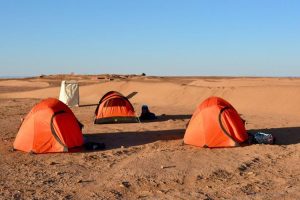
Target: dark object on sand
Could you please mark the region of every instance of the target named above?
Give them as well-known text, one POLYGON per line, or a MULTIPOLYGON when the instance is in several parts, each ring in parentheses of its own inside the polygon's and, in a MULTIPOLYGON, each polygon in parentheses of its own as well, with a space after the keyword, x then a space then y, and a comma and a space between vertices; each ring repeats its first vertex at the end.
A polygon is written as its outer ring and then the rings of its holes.
POLYGON ((271 134, 260 132, 256 132, 258 133, 248 133, 249 136, 248 140, 250 145, 251 144, 273 144, 275 143, 275 139, 273 135, 271 134))
POLYGON ((81 130, 85 127, 84 126, 77 118, 77 121, 81 131, 83 131, 81 130))
POLYGON ((107 146, 103 143, 90 142, 86 142, 84 145, 85 149, 90 151, 93 150, 91 151, 96 150, 104 150, 106 147, 107 146))
POLYGON ((150 112, 150 111, 147 105, 143 105, 142 107, 142 111, 140 117, 139 116, 140 121, 150 120, 154 120, 158 118, 156 116, 154 113, 150 112))

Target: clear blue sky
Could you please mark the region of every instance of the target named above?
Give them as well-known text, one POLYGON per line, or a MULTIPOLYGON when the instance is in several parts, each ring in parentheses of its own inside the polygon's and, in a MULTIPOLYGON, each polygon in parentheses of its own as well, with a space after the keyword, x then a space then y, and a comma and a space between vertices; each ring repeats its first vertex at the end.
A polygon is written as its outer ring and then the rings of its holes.
POLYGON ((0 75, 32 75, 75 72, 76 73, 145 73, 155 75, 229 75, 270 76, 300 76, 300 1, 296 0, 193 0, 94 0, 0 0, 0 75))

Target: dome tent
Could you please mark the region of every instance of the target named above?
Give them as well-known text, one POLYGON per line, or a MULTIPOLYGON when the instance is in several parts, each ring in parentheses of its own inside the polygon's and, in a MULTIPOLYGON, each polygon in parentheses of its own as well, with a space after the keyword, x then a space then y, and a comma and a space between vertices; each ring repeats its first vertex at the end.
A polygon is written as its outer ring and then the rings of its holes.
POLYGON ((81 130, 80 125, 78 121, 71 110, 65 104, 58 100, 54 98, 48 98, 35 105, 27 115, 23 121, 18 132, 15 140, 13 145, 14 149, 23 151, 28 152, 39 153, 62 152, 68 152, 69 148, 76 147, 83 145, 83 136, 81 130))
POLYGON ((189 123, 184 136, 184 143, 200 147, 226 147, 239 146, 239 144, 247 140, 248 136, 245 129, 244 123, 237 112, 232 105, 223 99, 218 97, 210 97, 201 103, 196 109, 189 123))
POLYGON ((98 105, 95 111, 95 124, 116 123, 132 123, 139 122, 138 118, 136 117, 134 109, 132 105, 127 98, 118 92, 114 91, 109 91, 111 92, 106 93, 100 100, 98 105))

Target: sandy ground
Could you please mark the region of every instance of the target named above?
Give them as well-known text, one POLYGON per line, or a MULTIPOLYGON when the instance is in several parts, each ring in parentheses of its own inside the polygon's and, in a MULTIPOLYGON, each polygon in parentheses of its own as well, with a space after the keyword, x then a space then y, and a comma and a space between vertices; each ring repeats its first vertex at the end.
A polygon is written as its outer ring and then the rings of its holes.
POLYGON ((208 199, 300 199, 300 115, 300 79, 292 78, 235 78, 195 77, 163 77, 115 76, 111 78, 92 76, 47 76, 35 78, 18 80, 0 80, 0 199, 208 199), (84 132, 91 141, 105 142, 108 148, 103 151, 34 155, 12 150, 12 144, 17 133, 21 118, 42 98, 58 97, 60 80, 70 78, 78 80, 80 84, 80 97, 81 107, 71 108, 80 121, 85 125, 84 132), (247 121, 246 128, 251 132, 262 131, 274 134, 277 139, 277 145, 253 145, 235 148, 209 149, 197 148, 181 144, 186 124, 197 105, 211 95, 220 96, 231 102, 247 121), (139 115, 141 105, 146 104, 160 117, 156 122, 133 124, 93 125, 95 105, 102 95, 111 90, 116 90, 126 95, 136 91, 138 93, 130 99, 139 115))

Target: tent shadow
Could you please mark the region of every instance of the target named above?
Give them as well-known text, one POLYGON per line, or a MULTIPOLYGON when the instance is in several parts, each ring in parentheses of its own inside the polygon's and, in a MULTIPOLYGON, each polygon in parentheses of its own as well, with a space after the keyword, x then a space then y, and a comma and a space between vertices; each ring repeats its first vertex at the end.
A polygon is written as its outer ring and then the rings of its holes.
POLYGON ((156 141, 163 140, 177 140, 182 139, 184 135, 185 129, 176 129, 172 130, 163 130, 153 131, 133 132, 129 132, 107 133, 96 133, 86 134, 84 135, 88 142, 94 142, 105 143, 106 147, 105 151, 106 150, 114 149, 119 148, 122 146, 126 147, 130 147, 152 143, 156 141))
POLYGON ((262 129, 254 129, 247 131, 251 133, 261 132, 268 133, 272 134, 275 138, 275 145, 287 145, 296 144, 300 143, 300 127, 286 127, 282 128, 278 128, 262 129))
POLYGON ((142 123, 158 122, 161 122, 171 120, 182 120, 189 119, 193 116, 188 114, 176 115, 166 115, 164 114, 156 117, 158 118, 154 120, 141 120, 142 123))
POLYGON ((84 107, 97 106, 99 104, 82 104, 84 105, 79 105, 79 107, 84 107))

